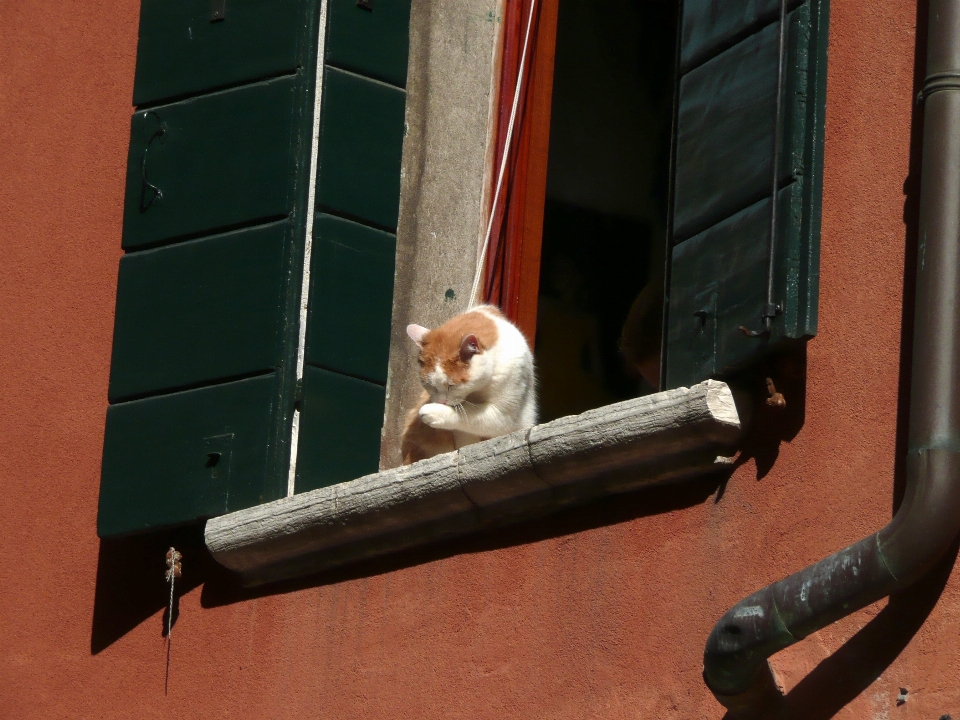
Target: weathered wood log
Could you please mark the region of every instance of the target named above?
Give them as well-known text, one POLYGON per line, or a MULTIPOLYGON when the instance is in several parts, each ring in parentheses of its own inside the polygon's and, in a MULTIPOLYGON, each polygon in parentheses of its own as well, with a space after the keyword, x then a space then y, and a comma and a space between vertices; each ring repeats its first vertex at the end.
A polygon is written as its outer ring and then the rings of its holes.
POLYGON ((734 447, 740 434, 740 423, 731 392, 723 382, 708 381, 690 388, 681 388, 618 403, 523 430, 416 463, 221 516, 206 522, 206 544, 217 561, 240 574, 246 586, 286 579, 548 513, 570 505, 652 484, 706 473, 724 467, 716 459, 734 447))

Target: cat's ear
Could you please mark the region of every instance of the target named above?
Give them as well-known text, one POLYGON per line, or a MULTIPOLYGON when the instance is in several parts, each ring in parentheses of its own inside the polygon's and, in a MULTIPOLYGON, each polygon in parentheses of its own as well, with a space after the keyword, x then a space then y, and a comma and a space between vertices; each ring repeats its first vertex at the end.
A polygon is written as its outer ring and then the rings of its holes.
POLYGON ((420 347, 422 347, 423 338, 429 331, 429 329, 416 324, 409 324, 406 329, 409 337, 420 347))
POLYGON ((460 359, 464 362, 469 362, 470 358, 475 355, 480 353, 481 349, 476 335, 470 334, 463 338, 459 351, 460 359))

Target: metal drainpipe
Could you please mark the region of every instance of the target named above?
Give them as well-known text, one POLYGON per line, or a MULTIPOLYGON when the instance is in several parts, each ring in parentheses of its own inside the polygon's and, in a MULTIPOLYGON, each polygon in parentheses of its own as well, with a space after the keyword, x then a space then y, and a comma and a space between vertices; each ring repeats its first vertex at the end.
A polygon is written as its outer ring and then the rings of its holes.
POLYGON ((734 710, 750 708, 778 696, 766 658, 835 621, 915 582, 935 564, 960 532, 960 0, 929 0, 927 75, 921 97, 925 104, 923 139, 918 260, 905 499, 892 521, 880 531, 748 597, 729 610, 711 631, 704 653, 704 681, 723 705, 734 710))

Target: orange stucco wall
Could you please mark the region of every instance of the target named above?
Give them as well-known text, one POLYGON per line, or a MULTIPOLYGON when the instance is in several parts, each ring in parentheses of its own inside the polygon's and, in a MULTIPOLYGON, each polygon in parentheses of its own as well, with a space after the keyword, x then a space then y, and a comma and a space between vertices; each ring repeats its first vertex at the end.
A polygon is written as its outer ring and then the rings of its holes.
MULTIPOLYGON (((714 620, 743 595, 881 527, 889 519, 901 471, 895 457, 905 430, 901 394, 901 311, 915 238, 919 119, 914 113, 917 8, 911 0, 832 0, 819 336, 809 345, 805 395, 788 396, 794 412, 754 442, 756 458, 743 463, 722 489, 713 481, 643 492, 537 523, 262 593, 244 594, 202 554, 194 538, 184 538, 184 591, 169 653, 163 635, 163 548, 147 540, 99 544, 95 527, 138 13, 138 0, 20 0, 0 5, 0 656, 0 718, 719 718, 724 715, 700 679, 702 647, 714 620)), ((960 718, 960 580, 951 559, 913 591, 856 614, 773 658, 796 718, 960 718), (900 686, 911 691, 906 705, 895 706, 900 686)))

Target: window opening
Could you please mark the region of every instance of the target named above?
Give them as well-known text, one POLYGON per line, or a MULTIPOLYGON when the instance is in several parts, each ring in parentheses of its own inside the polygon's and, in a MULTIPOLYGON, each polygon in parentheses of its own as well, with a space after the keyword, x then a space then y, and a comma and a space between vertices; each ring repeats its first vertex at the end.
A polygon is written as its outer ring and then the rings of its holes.
POLYGON ((590 0, 560 0, 555 54, 535 345, 542 422, 655 391, 658 385, 669 164, 677 13, 676 3, 665 0, 615 0, 601 4, 590 0))

